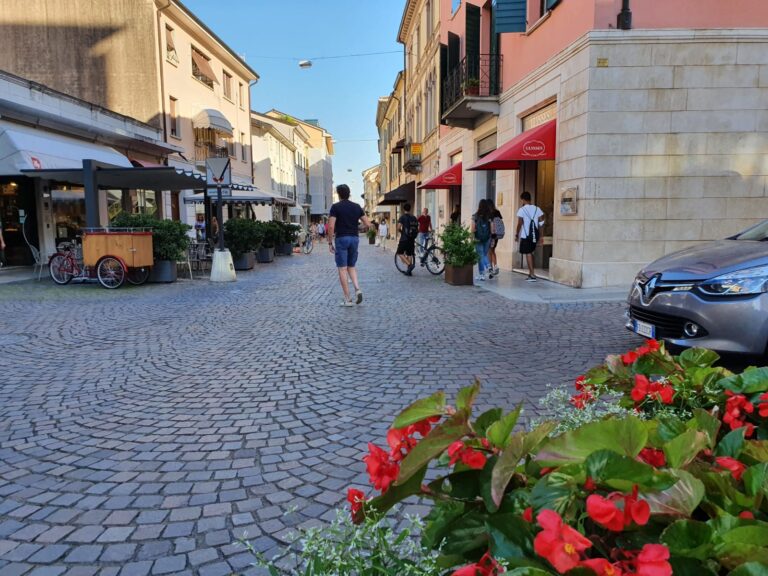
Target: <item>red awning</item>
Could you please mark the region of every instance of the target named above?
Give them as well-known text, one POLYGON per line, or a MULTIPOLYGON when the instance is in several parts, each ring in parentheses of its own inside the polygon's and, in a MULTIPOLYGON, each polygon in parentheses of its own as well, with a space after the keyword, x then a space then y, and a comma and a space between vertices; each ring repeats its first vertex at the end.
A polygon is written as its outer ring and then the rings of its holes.
POLYGON ((462 185, 462 163, 458 161, 458 163, 445 170, 419 187, 421 189, 444 189, 462 185))
POLYGON ((467 170, 511 170, 520 169, 519 161, 555 160, 556 136, 556 120, 552 120, 522 133, 470 166, 467 170))

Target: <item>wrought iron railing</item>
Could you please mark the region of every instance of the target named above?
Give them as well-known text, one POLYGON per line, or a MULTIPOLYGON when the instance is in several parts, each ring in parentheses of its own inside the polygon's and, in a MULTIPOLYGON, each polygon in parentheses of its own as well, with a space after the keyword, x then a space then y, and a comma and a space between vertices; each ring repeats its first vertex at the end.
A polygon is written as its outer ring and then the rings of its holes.
POLYGON ((196 165, 204 165, 207 158, 216 157, 228 157, 228 148, 219 148, 210 145, 197 143, 195 146, 195 159, 196 165))
POLYGON ((448 72, 442 87, 442 114, 449 110, 458 102, 466 97, 478 96, 483 97, 498 96, 500 92, 502 83, 502 56, 498 54, 481 54, 478 58, 469 60, 465 57, 456 68, 448 72))

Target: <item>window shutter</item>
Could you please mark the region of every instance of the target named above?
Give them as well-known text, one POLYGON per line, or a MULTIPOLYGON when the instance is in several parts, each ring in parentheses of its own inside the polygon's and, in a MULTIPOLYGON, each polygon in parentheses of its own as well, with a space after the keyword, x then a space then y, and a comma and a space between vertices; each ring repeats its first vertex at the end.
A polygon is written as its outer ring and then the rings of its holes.
POLYGON ((439 94, 439 103, 440 105, 439 114, 441 117, 444 109, 444 92, 445 84, 448 74, 448 46, 444 44, 440 44, 440 75, 438 88, 439 94))
MULTIPOLYGON (((526 24, 527 0, 495 0, 495 10, 496 14, 495 23, 495 33, 516 32, 526 32, 526 24)), ((551 2, 554 4, 558 0, 547 0, 547 5, 551 2)))
POLYGON ((467 71, 468 78, 480 79, 480 19, 481 13, 480 8, 472 4, 467 3, 465 7, 466 12, 465 33, 465 51, 467 71))
POLYGON ((560 0, 546 0, 546 10, 550 10, 560 2, 560 0))

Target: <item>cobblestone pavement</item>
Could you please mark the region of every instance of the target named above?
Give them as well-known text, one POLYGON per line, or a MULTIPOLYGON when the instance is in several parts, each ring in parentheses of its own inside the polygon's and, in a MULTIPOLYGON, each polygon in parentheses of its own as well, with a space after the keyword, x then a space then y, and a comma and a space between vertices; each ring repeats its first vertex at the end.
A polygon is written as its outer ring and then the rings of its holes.
POLYGON ((331 518, 350 484, 367 485, 361 458, 370 439, 381 443, 393 415, 415 399, 440 388, 455 391, 477 375, 485 385, 480 405, 526 403, 532 415, 547 384, 566 383, 610 352, 622 351, 638 341, 624 330, 621 304, 518 304, 481 289, 452 287, 418 269, 412 279, 395 272, 391 254, 363 245, 360 267, 365 302, 357 308, 341 308, 335 270, 324 244, 311 255, 285 258, 240 275, 237 283, 222 285, 197 280, 108 291, 94 285, 55 286, 37 282, 0 286, 0 342, 2 373, 0 384, 0 575, 91 575, 196 574, 210 576, 247 572, 251 557, 232 542, 246 533, 258 551, 272 552, 292 527, 331 518))

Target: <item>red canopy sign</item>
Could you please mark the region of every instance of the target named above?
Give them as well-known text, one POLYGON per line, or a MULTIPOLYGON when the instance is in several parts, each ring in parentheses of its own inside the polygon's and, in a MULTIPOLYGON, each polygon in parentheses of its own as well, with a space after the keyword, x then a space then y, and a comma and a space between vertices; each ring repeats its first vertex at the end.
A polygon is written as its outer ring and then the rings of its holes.
POLYGON ((421 189, 444 189, 462 185, 462 163, 459 162, 418 187, 421 189))
POLYGON ((467 170, 510 170, 519 169, 519 161, 551 160, 555 159, 556 137, 556 120, 552 120, 546 123, 526 131, 522 133, 470 166, 467 170))

